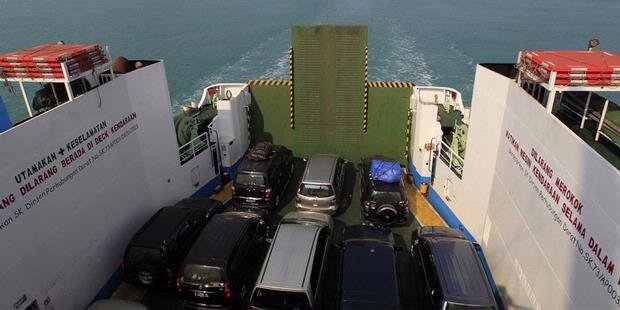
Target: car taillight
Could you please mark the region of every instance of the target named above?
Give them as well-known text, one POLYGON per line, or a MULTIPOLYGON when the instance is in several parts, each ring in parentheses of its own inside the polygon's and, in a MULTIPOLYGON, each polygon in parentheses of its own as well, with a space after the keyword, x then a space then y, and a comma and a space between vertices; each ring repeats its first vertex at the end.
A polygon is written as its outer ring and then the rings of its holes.
POLYGON ((182 290, 181 283, 183 280, 183 278, 181 277, 177 277, 176 284, 176 286, 177 292, 182 293, 182 290))
POLYGON ((334 206, 338 204, 338 200, 334 198, 334 200, 333 198, 330 202, 330 206, 334 206))
POLYGON ((235 195, 235 186, 233 186, 232 185, 231 190, 232 195, 235 195))
POLYGON ((295 199, 297 203, 300 203, 301 201, 301 197, 298 195, 296 195, 295 199))
POLYGON ((265 188, 264 197, 267 198, 271 198, 273 193, 272 194, 272 190, 271 188, 267 188, 266 190, 265 188))
POLYGON ((371 204, 370 201, 364 201, 364 207, 365 209, 369 209, 371 204))
POLYGON ((224 294, 225 298, 231 298, 232 296, 232 292, 230 288, 230 284, 231 283, 228 282, 224 283, 224 294))

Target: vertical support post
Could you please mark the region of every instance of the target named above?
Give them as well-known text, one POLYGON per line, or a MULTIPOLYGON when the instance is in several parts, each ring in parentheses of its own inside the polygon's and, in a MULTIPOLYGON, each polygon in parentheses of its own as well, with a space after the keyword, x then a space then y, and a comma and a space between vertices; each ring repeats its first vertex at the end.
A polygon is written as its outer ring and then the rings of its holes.
POLYGON ((55 100, 57 105, 59 104, 59 102, 56 90, 55 89, 54 83, 50 83, 50 85, 52 89, 52 91, 54 95, 55 100))
POLYGON ((69 73, 65 62, 61 63, 61 67, 65 81, 64 82, 65 88, 67 92, 68 101, 72 101, 74 99, 73 95, 69 81, 69 73))
POLYGON ((555 102, 556 91, 554 90, 552 91, 550 91, 548 96, 546 106, 546 110, 548 114, 552 114, 553 110, 554 100, 555 102))
POLYGON ((552 114, 553 112, 555 97, 556 96, 555 83, 557 75, 557 72, 551 72, 548 85, 549 85, 549 92, 547 100, 546 109, 548 114, 552 114))
POLYGON ((19 84, 22 94, 24 101, 29 117, 33 117, 32 109, 31 109, 29 101, 24 87, 23 82, 20 81, 19 84))
POLYGON ((609 101, 608 98, 605 102, 599 123, 597 129, 595 137, 595 141, 598 141, 600 136, 600 132, 602 128, 603 124, 605 120, 607 110, 608 110, 609 101))
POLYGON ((586 102, 586 104, 583 112, 581 121, 580 125, 580 129, 583 129, 585 125, 585 122, 587 118, 587 112, 589 108, 590 103, 592 94, 592 92, 589 92, 588 95, 586 102))

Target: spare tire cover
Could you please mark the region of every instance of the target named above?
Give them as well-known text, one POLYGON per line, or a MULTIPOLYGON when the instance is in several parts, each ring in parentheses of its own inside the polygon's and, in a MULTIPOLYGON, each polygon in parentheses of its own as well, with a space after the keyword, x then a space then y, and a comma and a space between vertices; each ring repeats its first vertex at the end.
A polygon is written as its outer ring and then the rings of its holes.
POLYGON ((394 207, 390 204, 385 204, 380 206, 377 210, 377 215, 379 220, 384 223, 389 224, 395 222, 397 217, 398 213, 394 207))

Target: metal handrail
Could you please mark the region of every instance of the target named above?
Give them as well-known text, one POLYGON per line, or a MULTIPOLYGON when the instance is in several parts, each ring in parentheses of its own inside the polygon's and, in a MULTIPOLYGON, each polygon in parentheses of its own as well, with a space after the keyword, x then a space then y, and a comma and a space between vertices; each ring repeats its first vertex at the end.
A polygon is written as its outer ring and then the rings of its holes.
POLYGON ((179 153, 182 164, 183 163, 194 157, 209 147, 209 141, 208 137, 209 133, 208 131, 199 135, 185 144, 179 147, 179 153))
POLYGON ((448 145, 443 141, 441 141, 441 145, 439 155, 443 162, 447 164, 451 171, 452 171, 458 176, 456 177, 462 178, 464 164, 464 160, 458 153, 451 149, 449 145, 448 145))

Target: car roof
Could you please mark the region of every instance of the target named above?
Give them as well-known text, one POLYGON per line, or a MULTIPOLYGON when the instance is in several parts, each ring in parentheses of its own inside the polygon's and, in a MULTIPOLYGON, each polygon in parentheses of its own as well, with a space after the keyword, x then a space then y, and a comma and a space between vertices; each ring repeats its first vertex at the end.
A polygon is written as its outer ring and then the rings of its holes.
POLYGON ((321 227, 312 225, 288 224, 281 224, 273 241, 266 259, 264 267, 257 286, 268 288, 281 288, 295 290, 300 290, 304 288, 309 281, 309 275, 311 270, 310 265, 313 260, 316 244, 316 240, 321 227))
POLYGON ((252 173, 252 172, 259 173, 267 171, 271 165, 275 157, 274 155, 279 151, 285 147, 278 145, 272 145, 271 155, 267 159, 263 160, 253 160, 245 156, 239 166, 237 171, 241 173, 247 172, 252 173))
POLYGON ((495 305, 495 300, 489 283, 484 270, 474 247, 468 240, 438 237, 427 238, 430 244, 437 275, 440 280, 441 289, 446 301, 460 304, 483 305, 495 305))
POLYGON ((385 309, 390 308, 398 308, 399 300, 398 296, 397 275, 395 264, 395 254, 393 246, 387 243, 380 241, 367 241, 362 241, 348 242, 344 248, 343 256, 341 294, 341 304, 344 308, 367 309, 363 306, 385 309))
POLYGON ((394 244, 394 239, 393 235, 389 229, 380 227, 376 227, 364 225, 354 225, 346 227, 342 238, 345 243, 351 241, 359 241, 382 242, 392 245, 394 244))
POLYGON ((229 213, 222 213, 214 216, 208 223, 202 231, 189 252, 185 261, 188 264, 200 264, 213 266, 224 267, 226 262, 232 253, 237 244, 237 242, 243 235, 252 219, 251 217, 245 217, 229 213))
POLYGON ((332 180, 336 165, 337 160, 339 159, 339 155, 329 154, 318 154, 310 157, 307 162, 305 171, 302 180, 303 184, 304 183, 329 184, 332 180))
POLYGON ((170 206, 161 208, 136 234, 131 243, 132 245, 150 247, 157 247, 161 246, 163 241, 167 241, 183 222, 183 221, 192 211, 192 209, 175 207, 170 206))

